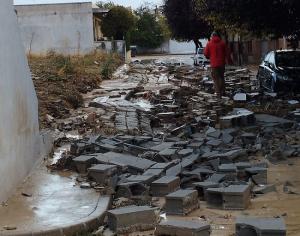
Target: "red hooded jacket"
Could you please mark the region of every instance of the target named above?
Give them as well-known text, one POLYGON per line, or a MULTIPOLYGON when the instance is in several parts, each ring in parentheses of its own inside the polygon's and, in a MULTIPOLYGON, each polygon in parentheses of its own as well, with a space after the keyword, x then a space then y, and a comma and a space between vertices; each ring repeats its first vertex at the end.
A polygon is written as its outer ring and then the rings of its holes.
POLYGON ((210 59, 210 63, 212 68, 218 67, 225 66, 226 62, 226 45, 224 41, 219 37, 217 36, 213 36, 211 40, 208 43, 204 51, 204 55, 209 59, 210 59))

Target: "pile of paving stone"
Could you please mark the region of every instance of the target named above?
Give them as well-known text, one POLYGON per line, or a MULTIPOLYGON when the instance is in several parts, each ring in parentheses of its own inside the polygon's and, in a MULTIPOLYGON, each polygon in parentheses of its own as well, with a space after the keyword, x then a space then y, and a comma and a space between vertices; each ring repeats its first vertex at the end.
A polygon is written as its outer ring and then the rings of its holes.
MULTIPOLYGON (((220 119, 220 126, 227 126, 223 129, 218 129, 208 126, 190 124, 183 128, 179 127, 180 132, 174 132, 173 130, 162 138, 148 135, 135 136, 125 135, 119 135, 107 138, 101 136, 91 137, 87 140, 81 140, 73 143, 71 147, 71 154, 75 156, 73 162, 78 172, 82 174, 81 180, 85 188, 88 184, 104 194, 112 194, 116 200, 123 198, 131 200, 128 205, 137 205, 118 208, 109 212, 108 225, 110 229, 120 233, 126 233, 138 230, 146 230, 154 228, 158 221, 158 212, 163 211, 168 215, 186 215, 199 208, 199 200, 207 201, 208 207, 226 210, 244 210, 249 207, 253 194, 257 195, 262 194, 272 189, 267 177, 268 162, 265 156, 276 161, 298 155, 300 148, 299 144, 288 142, 286 135, 287 133, 293 141, 293 135, 298 135, 295 122, 268 115, 256 115, 243 109, 220 119), (160 197, 165 199, 166 203, 163 209, 151 208, 152 203, 151 198, 160 197)), ((157 235, 163 235, 168 228, 187 227, 192 231, 206 232, 198 235, 209 235, 210 228, 207 223, 193 225, 193 222, 163 222, 157 229, 157 235)), ((244 220, 238 220, 238 232, 246 230, 242 224, 247 225, 248 219, 244 219, 245 223, 240 223, 244 220)), ((264 223, 257 227, 265 227, 264 223)))
MULTIPOLYGON (((246 210, 251 203, 251 199, 274 189, 267 176, 269 161, 277 162, 298 156, 300 152, 299 127, 296 119, 292 120, 265 114, 257 114, 245 108, 235 107, 238 103, 228 98, 219 100, 207 90, 207 93, 201 88, 210 87, 205 78, 205 70, 198 71, 197 75, 204 77, 201 81, 192 76, 196 72, 189 67, 182 67, 157 63, 148 65, 136 63, 125 77, 142 80, 137 91, 127 91, 126 95, 115 98, 96 99, 89 105, 103 109, 113 110, 115 114, 113 121, 117 129, 117 135, 108 136, 94 135, 72 143, 70 154, 73 166, 80 174, 78 180, 82 188, 94 188, 102 194, 111 194, 114 199, 114 209, 108 211, 108 227, 119 234, 124 234, 136 231, 156 229, 155 235, 210 235, 211 229, 207 222, 181 221, 161 221, 159 216, 163 211, 168 215, 186 215, 199 208, 199 201, 206 201, 209 208, 225 210, 246 210), (165 204, 163 208, 154 207, 153 198, 164 198, 165 204), (136 103, 140 100, 149 102, 146 109, 136 103), (166 78, 161 78, 162 71, 166 74, 166 78), (126 203, 119 199, 126 199, 126 203)), ((236 227, 237 235, 285 235, 286 229, 282 219, 237 218, 236 227)), ((232 70, 227 71, 229 90, 237 84, 247 92, 255 89, 255 82, 247 70, 232 70)), ((299 112, 294 112, 293 115, 297 117, 299 112)))

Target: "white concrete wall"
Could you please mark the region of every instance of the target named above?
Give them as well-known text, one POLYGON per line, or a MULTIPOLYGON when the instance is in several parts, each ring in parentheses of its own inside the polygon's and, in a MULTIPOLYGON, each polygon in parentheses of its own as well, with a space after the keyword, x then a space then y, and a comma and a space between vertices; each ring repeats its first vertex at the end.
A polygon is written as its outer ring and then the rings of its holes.
MULTIPOLYGON (((181 42, 174 40, 170 40, 169 44, 169 48, 170 54, 194 54, 196 49, 195 50, 195 45, 193 41, 187 42, 181 42)), ((201 40, 200 40, 204 48, 206 46, 207 42, 207 40, 203 40, 205 39, 201 40)))
POLYGON ((16 5, 15 8, 18 16, 18 20, 21 30, 21 34, 24 44, 27 53, 39 54, 43 54, 50 50, 54 50, 61 53, 68 54, 76 54, 80 53, 82 54, 90 52, 93 48, 94 39, 93 38, 93 23, 92 2, 88 3, 79 3, 57 4, 25 5, 16 5))
POLYGON ((20 36, 16 17, 13 5, 12 0, 0 0, 0 20, 1 24, 0 39, 0 176, 0 202, 5 201, 9 195, 13 192, 16 187, 26 176, 32 168, 39 157, 40 147, 40 141, 38 119, 38 105, 35 90, 30 75, 30 73, 20 36))

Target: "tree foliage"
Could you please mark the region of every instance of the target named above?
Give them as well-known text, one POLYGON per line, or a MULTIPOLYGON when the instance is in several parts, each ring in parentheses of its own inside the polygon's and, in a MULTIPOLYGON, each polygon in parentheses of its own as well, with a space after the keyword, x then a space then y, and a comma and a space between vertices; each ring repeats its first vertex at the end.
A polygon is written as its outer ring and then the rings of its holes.
POLYGON ((196 10, 196 4, 195 0, 165 0, 164 11, 165 14, 172 33, 172 37, 179 40, 189 41, 193 40, 198 48, 200 43, 198 43, 200 38, 208 38, 212 30, 205 18, 200 15, 196 10))
POLYGON ((160 46, 163 42, 169 38, 169 32, 163 17, 160 15, 156 14, 156 12, 151 9, 147 7, 141 7, 135 12, 137 19, 135 29, 131 33, 131 42, 141 47, 148 48, 155 48, 160 46))
POLYGON ((135 18, 131 11, 131 10, 121 6, 113 6, 107 14, 103 19, 101 25, 103 34, 107 37, 111 37, 115 40, 123 40, 127 34, 134 26, 135 22, 135 18))
POLYGON ((96 4, 99 8, 104 9, 112 9, 115 5, 113 2, 109 1, 97 1, 96 4))
POLYGON ((212 21, 213 18, 217 22, 222 22, 232 29, 245 30, 256 35, 262 36, 263 35, 273 35, 274 37, 285 36, 300 36, 300 0, 197 0, 198 11, 206 15, 206 17, 212 21))

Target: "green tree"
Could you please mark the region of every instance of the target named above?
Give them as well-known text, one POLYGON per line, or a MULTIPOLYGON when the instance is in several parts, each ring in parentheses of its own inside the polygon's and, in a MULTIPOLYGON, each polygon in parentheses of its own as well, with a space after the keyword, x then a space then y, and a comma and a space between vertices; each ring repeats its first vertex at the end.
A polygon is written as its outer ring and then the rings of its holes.
POLYGON ((103 34, 107 37, 109 37, 115 40, 124 40, 127 34, 134 26, 135 22, 135 18, 131 10, 126 8, 122 6, 113 6, 107 14, 103 19, 101 25, 102 30, 103 34))
POLYGON ((112 9, 115 5, 113 2, 109 1, 99 1, 97 2, 96 3, 96 4, 99 8, 104 9, 112 9))
POLYGON ((238 30, 245 30, 255 35, 261 36, 265 35, 277 37, 284 36, 294 38, 299 38, 300 34, 300 0, 223 0, 197 0, 198 10, 208 18, 212 23, 216 25, 216 22, 221 22, 231 28, 238 30), (213 22, 212 19, 217 21, 213 22))
POLYGON ((200 42, 198 41, 202 38, 208 38, 212 30, 206 19, 200 14, 196 10, 196 4, 195 0, 184 0, 186 1, 178 0, 165 0, 164 11, 169 26, 172 33, 172 37, 178 40, 190 41, 194 41, 196 48, 200 47, 200 42))
POLYGON ((132 43, 137 45, 141 47, 150 48, 155 48, 160 46, 163 42, 169 38, 169 32, 164 20, 162 16, 155 13, 156 12, 147 7, 142 7, 136 11, 137 20, 135 28, 131 33, 131 39, 132 43))

